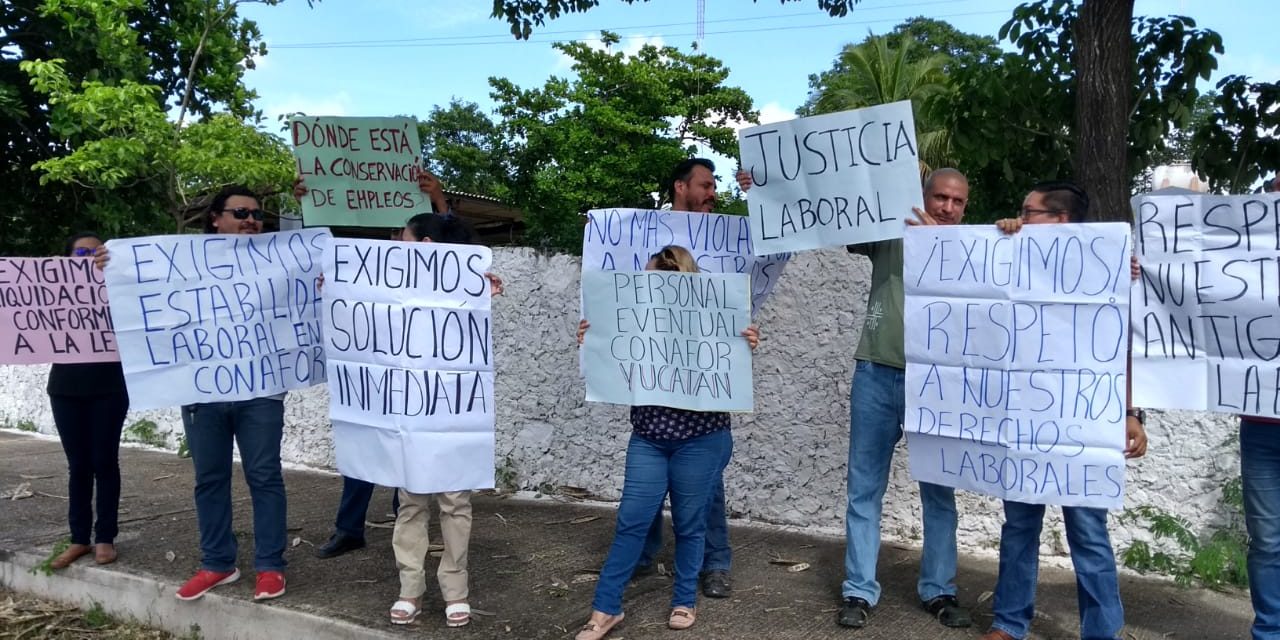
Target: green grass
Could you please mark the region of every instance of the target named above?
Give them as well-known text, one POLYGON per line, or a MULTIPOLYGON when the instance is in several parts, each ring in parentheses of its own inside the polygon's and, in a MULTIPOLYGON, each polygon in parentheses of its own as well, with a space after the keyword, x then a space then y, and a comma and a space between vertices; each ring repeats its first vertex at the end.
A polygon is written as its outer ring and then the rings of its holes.
POLYGON ((167 437, 163 434, 159 433, 158 426, 155 422, 148 420, 140 420, 130 425, 123 430, 123 440, 145 444, 152 447, 163 448, 167 447, 167 437))
POLYGON ((51 566, 52 561, 69 547, 71 543, 70 538, 63 538, 54 544, 49 554, 44 558, 40 564, 30 570, 31 575, 40 575, 51 576, 54 570, 51 566))
MULTIPOLYGON (((96 603, 87 611, 82 611, 75 607, 38 599, 0 587, 0 638, 28 640, 81 640, 86 639, 119 640, 176 640, 177 636, 130 621, 122 621, 106 612, 100 604, 96 603)), ((198 626, 192 625, 191 633, 182 637, 193 640, 201 638, 198 626)))

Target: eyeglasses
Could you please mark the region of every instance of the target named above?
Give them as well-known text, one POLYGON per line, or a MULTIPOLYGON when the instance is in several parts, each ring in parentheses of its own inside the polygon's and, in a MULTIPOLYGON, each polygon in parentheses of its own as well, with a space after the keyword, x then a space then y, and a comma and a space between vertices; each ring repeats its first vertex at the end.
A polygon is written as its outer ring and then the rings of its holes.
POLYGON ((223 209, 222 212, 229 212, 238 220, 244 220, 251 216, 252 216, 255 221, 262 221, 264 217, 264 212, 260 209, 236 208, 234 209, 223 209))
POLYGON ((1023 219, 1029 219, 1039 215, 1047 215, 1056 216, 1065 214, 1065 211, 1044 209, 1025 208, 1025 207, 1020 210, 1020 217, 1023 219))
POLYGON ((96 249, 87 247, 77 247, 73 249, 72 255, 76 257, 83 257, 94 256, 96 249))

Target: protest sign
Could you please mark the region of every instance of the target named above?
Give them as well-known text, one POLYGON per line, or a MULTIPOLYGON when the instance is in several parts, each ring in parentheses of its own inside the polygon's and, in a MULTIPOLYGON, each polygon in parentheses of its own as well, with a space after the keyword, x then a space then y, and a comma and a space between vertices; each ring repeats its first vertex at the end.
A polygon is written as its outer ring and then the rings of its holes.
POLYGON ((752 317, 761 309, 782 273, 790 254, 758 255, 754 254, 747 217, 734 215, 635 209, 604 209, 589 211, 583 246, 583 271, 642 271, 651 255, 670 245, 680 246, 690 251, 702 272, 713 273, 749 273, 752 289, 752 317))
POLYGON ((304 179, 308 192, 302 199, 304 223, 310 226, 360 226, 401 227, 414 213, 429 212, 430 206, 417 183, 421 164, 421 150, 416 122, 410 118, 348 117, 300 117, 290 118, 289 129, 299 176, 304 179))
POLYGON ((1133 380, 1134 404, 1144 407, 1203 410, 1280 418, 1280 194, 1217 196, 1194 194, 1166 195, 1149 194, 1134 199, 1138 238, 1136 242, 1142 272, 1134 299, 1133 380))
POLYGON ((993 227, 932 226, 908 230, 904 239, 906 386, 905 430, 908 436, 911 472, 915 479, 1027 503, 1116 508, 1123 503, 1130 248, 1127 224, 1030 224, 1014 235, 1004 235, 993 227))
POLYGON ((701 274, 660 271, 583 272, 582 288, 584 316, 591 324, 581 349, 588 400, 629 405, 658 405, 700 411, 752 411, 753 403, 750 348, 741 333, 749 325, 749 277, 743 274, 701 274))
POLYGON ((337 467, 343 475, 420 494, 494 487, 494 386, 489 283, 485 275, 493 258, 486 247, 444 244, 334 239, 325 255, 325 345, 337 467))
POLYGON ((913 207, 923 208, 918 152, 911 103, 904 101, 741 129, 738 135, 742 165, 750 174, 753 186, 748 190, 751 238, 757 253, 791 252, 901 237, 913 207))
POLYGON ((0 258, 0 364, 77 363, 119 361, 103 274, 93 266, 92 258, 51 257, 47 258, 0 258))
POLYGON ((325 370, 321 340, 320 301, 316 282, 321 274, 320 255, 330 236, 327 228, 253 235, 172 235, 113 240, 107 243, 110 259, 104 271, 131 408, 144 409, 199 403, 245 400, 276 395, 324 381, 325 370))

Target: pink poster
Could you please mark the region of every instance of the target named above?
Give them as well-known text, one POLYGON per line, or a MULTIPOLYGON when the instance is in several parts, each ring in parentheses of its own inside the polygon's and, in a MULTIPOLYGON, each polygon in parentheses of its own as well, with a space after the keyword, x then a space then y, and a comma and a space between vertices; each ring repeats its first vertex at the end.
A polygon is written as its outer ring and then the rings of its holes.
POLYGON ((119 361, 103 273, 93 267, 92 258, 51 257, 47 258, 0 258, 0 364, 74 363, 119 361))

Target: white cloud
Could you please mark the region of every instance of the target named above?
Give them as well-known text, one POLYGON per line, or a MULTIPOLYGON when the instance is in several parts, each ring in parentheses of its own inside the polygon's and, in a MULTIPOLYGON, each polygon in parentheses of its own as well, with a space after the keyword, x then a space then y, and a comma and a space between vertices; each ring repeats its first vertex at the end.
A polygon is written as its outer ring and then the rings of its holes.
POLYGON ((760 124, 767 124, 795 119, 797 117, 793 109, 789 109, 782 107, 778 102, 769 102, 760 108, 760 124))
MULTIPOLYGON (((621 38, 620 42, 614 46, 614 51, 619 51, 626 57, 634 57, 645 45, 651 45, 658 48, 665 46, 665 42, 661 36, 633 35, 621 38)), ((600 37, 599 32, 590 32, 585 34, 577 40, 592 49, 603 51, 606 47, 600 37)), ((552 72, 563 72, 572 68, 574 60, 562 52, 557 50, 557 57, 552 72)))
MULTIPOLYGON (((768 124, 797 118, 793 109, 784 108, 781 104, 775 101, 767 103, 759 108, 759 124, 768 124)), ((741 120, 738 120, 727 123, 734 131, 753 126, 757 126, 757 124, 741 120)))
POLYGON ((345 91, 341 91, 335 94, 321 96, 303 95, 295 93, 274 101, 263 107, 264 116, 269 120, 274 120, 280 115, 299 112, 315 116, 342 116, 349 115, 354 99, 345 91))

